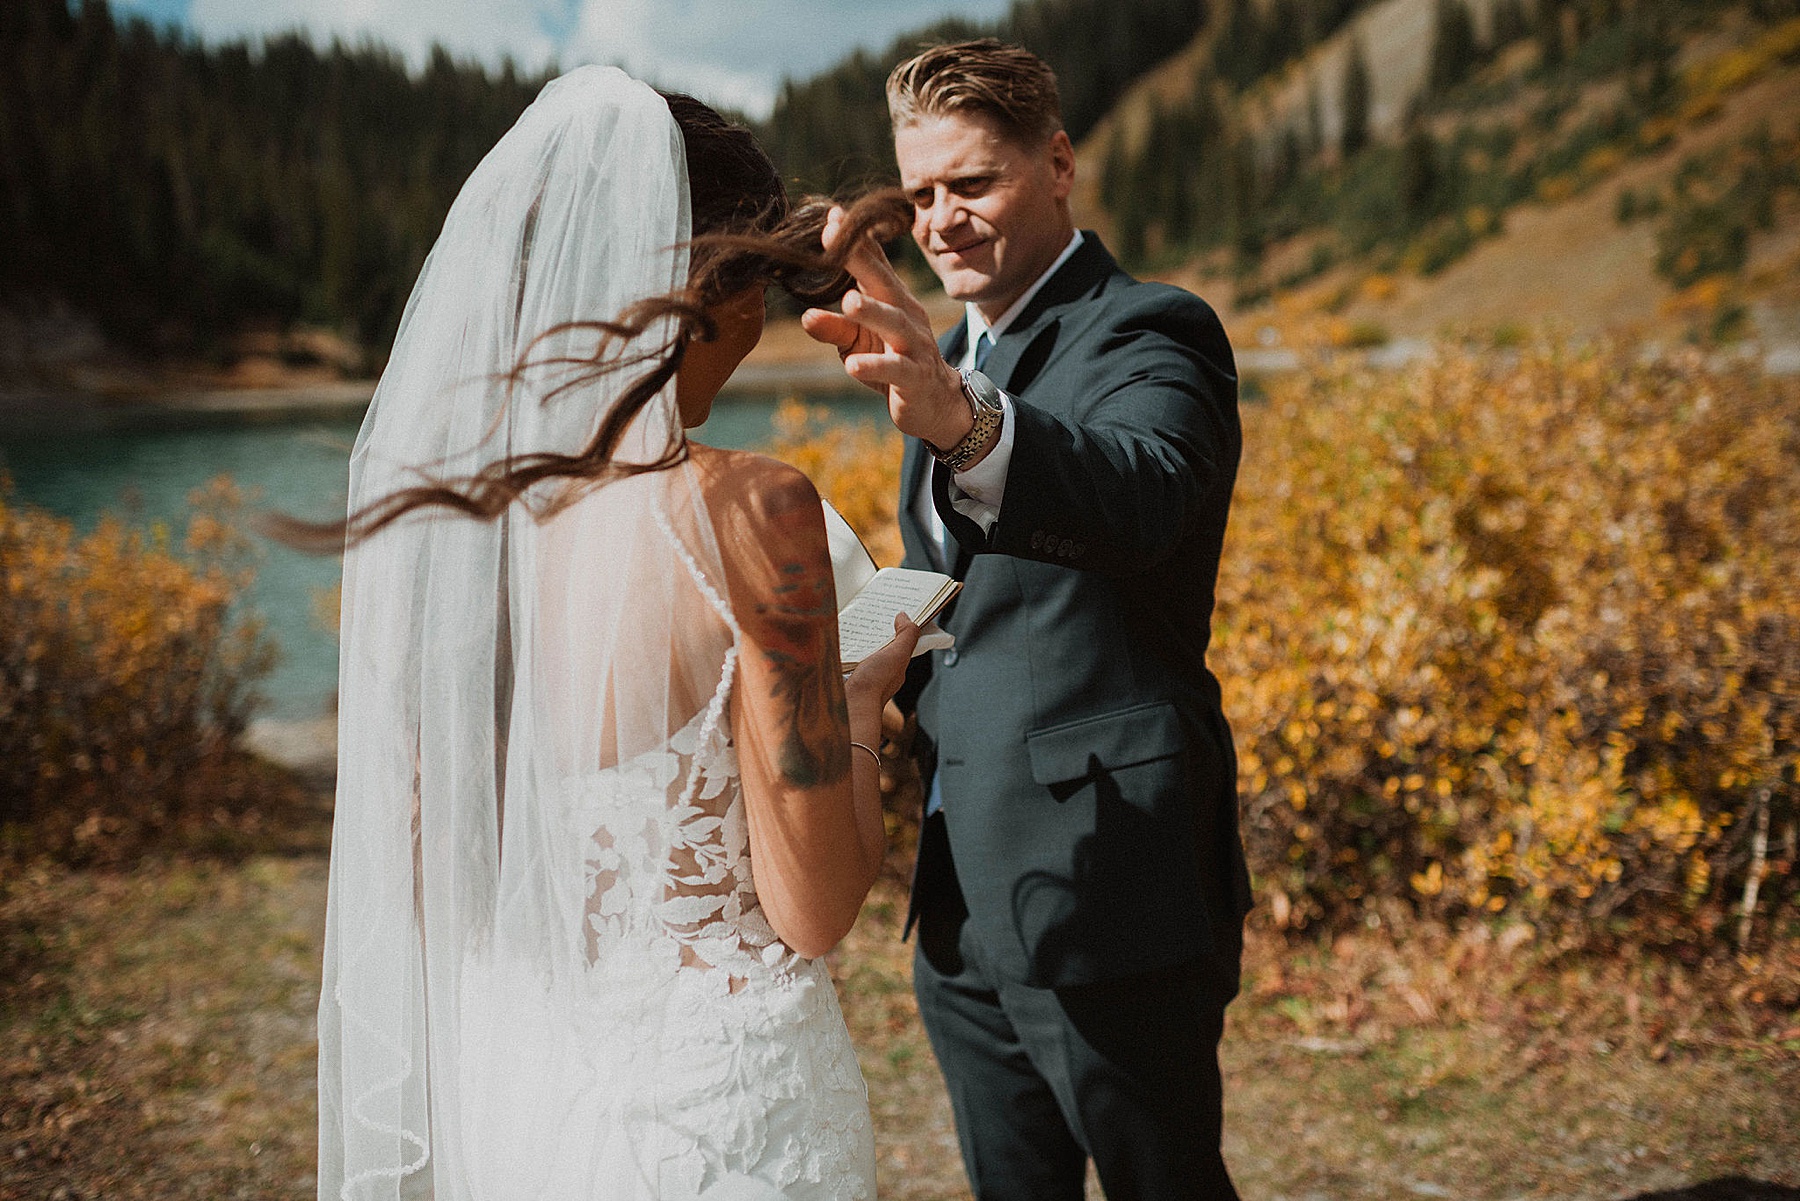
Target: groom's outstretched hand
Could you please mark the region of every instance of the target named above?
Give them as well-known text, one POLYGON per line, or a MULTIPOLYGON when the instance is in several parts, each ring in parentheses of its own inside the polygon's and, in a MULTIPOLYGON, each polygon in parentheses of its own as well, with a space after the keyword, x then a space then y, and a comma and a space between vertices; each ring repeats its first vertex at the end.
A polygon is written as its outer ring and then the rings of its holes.
MULTIPOLYGON (((857 285, 843 296, 839 311, 815 308, 802 313, 802 326, 812 338, 836 347, 848 376, 885 395, 891 420, 900 431, 943 448, 955 447, 972 429, 973 417, 958 375, 941 357, 925 309, 902 282, 873 236, 865 235, 851 251, 846 266, 857 285)), ((830 251, 844 235, 842 209, 834 206, 827 220, 823 242, 830 251)))

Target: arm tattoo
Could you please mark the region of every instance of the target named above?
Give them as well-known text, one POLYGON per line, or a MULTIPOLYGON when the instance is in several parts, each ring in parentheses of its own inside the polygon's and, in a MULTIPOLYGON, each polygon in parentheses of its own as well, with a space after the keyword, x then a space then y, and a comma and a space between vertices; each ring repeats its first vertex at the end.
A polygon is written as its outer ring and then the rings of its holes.
POLYGON ((781 742, 778 767, 785 779, 794 786, 806 788, 832 783, 844 777, 850 769, 848 712, 836 680, 839 664, 834 596, 828 581, 817 580, 800 564, 786 564, 781 568, 784 582, 775 589, 775 601, 758 607, 769 635, 763 654, 775 677, 772 694, 784 732, 781 742))

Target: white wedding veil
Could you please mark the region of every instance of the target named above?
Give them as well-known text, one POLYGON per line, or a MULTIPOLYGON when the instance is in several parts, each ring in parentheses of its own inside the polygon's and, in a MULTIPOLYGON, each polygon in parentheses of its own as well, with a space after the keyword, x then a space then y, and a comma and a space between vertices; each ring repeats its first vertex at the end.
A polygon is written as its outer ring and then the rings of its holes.
MULTIPOLYGON (((570 783, 620 768, 691 728, 708 737, 718 725, 736 654, 718 554, 691 463, 611 480, 542 483, 495 519, 476 520, 441 505, 412 510, 347 551, 343 573, 338 781, 319 1025, 320 1198, 477 1198, 532 1194, 525 1180, 486 1184, 515 1170, 478 1150, 500 1122, 512 1131, 570 1121, 576 1100, 536 1088, 548 1056, 585 1054, 570 1005, 555 1009, 594 967, 589 932, 593 869, 570 834, 570 783), (510 997, 472 986, 478 962, 489 974, 519 987, 510 997)), ((350 462, 350 512, 430 480, 461 480, 518 455, 580 453, 646 363, 584 373, 568 365, 596 353, 595 328, 563 324, 610 320, 638 300, 674 293, 687 281, 690 202, 681 131, 661 96, 613 68, 585 67, 552 82, 467 180, 419 277, 350 462)), ((633 419, 614 461, 656 463, 683 438, 672 381, 633 419)), ((670 345, 675 325, 666 318, 613 354, 652 355, 670 345)), ((604 1091, 610 1066, 602 1057, 582 1068, 579 1089, 604 1091)))

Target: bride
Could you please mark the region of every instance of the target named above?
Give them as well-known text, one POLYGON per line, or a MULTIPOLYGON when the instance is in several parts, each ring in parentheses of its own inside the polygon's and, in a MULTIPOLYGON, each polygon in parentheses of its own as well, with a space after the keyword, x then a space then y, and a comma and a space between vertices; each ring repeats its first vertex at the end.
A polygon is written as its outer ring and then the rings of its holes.
MULTIPOLYGON (((901 618, 894 641, 847 677, 840 676, 832 578, 818 496, 799 472, 758 456, 702 447, 684 438, 762 331, 764 284, 776 281, 811 303, 844 291, 849 279, 819 252, 822 205, 791 213, 778 176, 751 137, 693 99, 661 95, 613 69, 590 67, 553 81, 468 179, 421 274, 351 460, 342 601, 340 764, 319 1027, 320 1197, 458 1200, 873 1198, 873 1153, 867 1099, 827 972, 818 960, 849 929, 884 852, 877 755, 880 710, 900 682, 918 630, 901 618)), ((852 211, 863 229, 892 228, 894 211, 872 200, 852 211)))

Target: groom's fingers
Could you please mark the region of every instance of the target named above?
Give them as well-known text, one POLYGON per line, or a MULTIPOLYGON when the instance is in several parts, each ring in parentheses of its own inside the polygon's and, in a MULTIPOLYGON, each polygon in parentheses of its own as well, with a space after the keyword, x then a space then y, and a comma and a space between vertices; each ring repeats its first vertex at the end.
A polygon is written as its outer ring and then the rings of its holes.
MULTIPOLYGON (((844 267, 861 288, 874 287, 883 299, 892 300, 907 292, 893 269, 884 252, 871 233, 864 233, 850 249, 844 267)), ((822 245, 828 253, 836 250, 847 233, 845 222, 848 213, 841 207, 835 205, 829 210, 821 238, 822 245)))
POLYGON ((858 382, 879 390, 892 389, 890 404, 898 403, 904 409, 917 403, 912 398, 927 391, 933 382, 930 365, 920 363, 917 359, 889 351, 851 353, 842 359, 845 372, 858 382))
POLYGON ((903 357, 887 352, 850 353, 842 360, 845 373, 860 383, 883 390, 890 386, 904 387, 908 376, 909 361, 903 357))
POLYGON ((860 359, 877 356, 882 349, 879 340, 855 322, 837 313, 822 309, 808 309, 801 316, 802 327, 809 336, 836 349, 848 375, 853 379, 885 395, 887 384, 866 379, 850 365, 860 359))
POLYGON ((858 289, 871 298, 898 305, 911 305, 922 308, 893 268, 885 253, 872 234, 865 234, 852 250, 846 262, 846 268, 856 281, 858 289))
POLYGON ((848 352, 855 344, 858 337, 862 331, 860 325, 841 314, 818 308, 809 308, 802 313, 800 319, 803 330, 814 340, 834 346, 842 352, 848 352))
POLYGON ((829 208, 821 236, 821 247, 828 253, 833 251, 843 235, 843 223, 847 212, 842 206, 834 204, 829 208))
POLYGON ((936 355, 936 345, 928 326, 924 326, 908 311, 859 291, 846 293, 843 303, 844 316, 876 334, 892 351, 907 355, 921 353, 923 348, 929 348, 931 354, 936 355))
MULTIPOLYGON (((893 268, 884 251, 871 233, 865 233, 851 249, 844 266, 862 291, 887 303, 917 302, 893 268)), ((828 212, 821 238, 823 248, 828 252, 835 250, 846 232, 845 223, 847 212, 842 206, 833 205, 828 212)))

